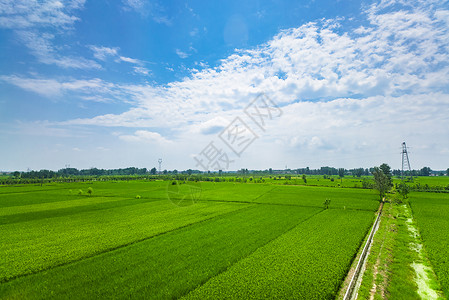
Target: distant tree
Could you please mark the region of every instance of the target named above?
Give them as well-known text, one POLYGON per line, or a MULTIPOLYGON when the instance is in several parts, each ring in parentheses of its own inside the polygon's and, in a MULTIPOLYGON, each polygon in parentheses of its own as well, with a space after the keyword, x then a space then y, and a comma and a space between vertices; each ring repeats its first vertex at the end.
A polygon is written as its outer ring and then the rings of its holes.
POLYGON ((341 182, 342 185, 342 180, 345 175, 345 169, 343 168, 339 168, 338 170, 338 174, 340 178, 341 182))
POLYGON ((386 194, 390 189, 391 188, 390 181, 390 180, 384 172, 378 167, 374 167, 372 173, 374 177, 374 187, 379 191, 380 201, 382 202, 386 194))
MULTIPOLYGON (((269 168, 269 174, 273 174, 273 172, 272 168, 269 168)), ((448 168, 448 170, 449 170, 449 169, 448 168)), ((449 175, 449 174, 448 173, 448 175, 449 175)))
POLYGON ((152 175, 156 175, 157 170, 154 166, 150 171, 151 176, 152 175))
POLYGON ((364 170, 363 168, 359 168, 354 170, 354 175, 358 177, 360 177, 364 174, 364 170))
POLYGON ((93 188, 91 187, 90 186, 87 190, 88 195, 91 196, 93 192, 93 188))
POLYGON ((222 170, 219 170, 218 174, 219 172, 219 176, 222 176, 222 170))
POLYGON ((430 176, 431 170, 429 167, 423 167, 420 171, 420 175, 423 176, 430 176))
POLYGON ((173 174, 177 175, 178 174, 178 170, 176 169, 174 169, 173 172, 173 174))
POLYGON ((449 176, 449 167, 446 171, 446 175, 449 176))
POLYGON ((189 176, 192 175, 193 170, 192 169, 188 169, 187 172, 189 176))
POLYGON ((307 178, 305 174, 304 175, 303 173, 302 178, 305 184, 306 183, 307 185, 307 178))

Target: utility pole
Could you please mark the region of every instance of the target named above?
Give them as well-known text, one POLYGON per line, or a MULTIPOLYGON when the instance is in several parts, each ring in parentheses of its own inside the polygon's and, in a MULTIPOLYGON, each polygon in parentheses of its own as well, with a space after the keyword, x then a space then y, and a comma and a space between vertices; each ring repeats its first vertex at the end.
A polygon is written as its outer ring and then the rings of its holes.
POLYGON ((159 167, 159 174, 161 174, 161 169, 162 159, 160 158, 158 159, 159 167))
POLYGON ((403 181, 404 179, 404 170, 407 170, 408 168, 411 178, 412 179, 413 179, 412 172, 408 155, 407 147, 405 142, 403 142, 402 145, 402 162, 401 177, 403 181))

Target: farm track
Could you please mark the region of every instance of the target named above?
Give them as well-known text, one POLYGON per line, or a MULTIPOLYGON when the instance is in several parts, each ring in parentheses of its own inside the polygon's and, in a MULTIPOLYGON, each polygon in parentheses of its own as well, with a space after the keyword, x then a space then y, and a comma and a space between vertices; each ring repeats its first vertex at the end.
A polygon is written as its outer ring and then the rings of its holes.
POLYGON ((102 251, 89 255, 84 256, 77 259, 68 261, 64 263, 59 264, 24 274, 5 279, 0 280, 0 284, 10 282, 17 279, 37 274, 53 269, 73 264, 84 260, 89 259, 117 250, 143 242, 172 232, 198 224, 202 223, 221 217, 239 212, 246 209, 249 209, 254 206, 248 206, 232 211, 228 212, 208 218, 195 222, 178 227, 173 229, 162 232, 143 238, 127 243, 114 247, 106 249, 102 251))
POLYGON ((366 243, 361 254, 355 270, 346 292, 343 298, 345 300, 349 300, 354 299, 357 294, 357 290, 356 286, 361 280, 363 276, 362 270, 366 262, 367 256, 373 240, 373 237, 378 227, 384 203, 382 202, 380 206, 378 211, 378 215, 373 225, 369 235, 366 243))

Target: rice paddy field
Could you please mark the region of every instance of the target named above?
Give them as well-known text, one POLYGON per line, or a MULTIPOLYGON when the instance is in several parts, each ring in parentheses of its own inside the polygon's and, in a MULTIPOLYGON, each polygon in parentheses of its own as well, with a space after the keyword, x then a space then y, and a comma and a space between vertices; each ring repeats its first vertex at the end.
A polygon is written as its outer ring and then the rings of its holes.
MULTIPOLYGON (((316 299, 335 299, 353 261, 373 223, 379 203, 376 191, 365 189, 225 182, 206 182, 186 184, 180 182, 143 180, 124 182, 97 182, 4 186, 0 186, 0 299, 60 299, 125 298, 136 297, 150 299, 259 299, 263 298, 316 299), (330 200, 329 207, 323 206, 326 199, 330 200)), ((447 253, 447 240, 437 242, 437 236, 449 232, 446 212, 449 204, 446 194, 416 193, 425 198, 413 197, 412 207, 432 262, 440 265, 435 269, 447 291, 448 262, 441 253, 447 253)))
POLYGON ((449 195, 440 193, 412 193, 410 197, 411 201, 411 207, 422 237, 424 245, 430 261, 445 294, 449 300, 449 195))

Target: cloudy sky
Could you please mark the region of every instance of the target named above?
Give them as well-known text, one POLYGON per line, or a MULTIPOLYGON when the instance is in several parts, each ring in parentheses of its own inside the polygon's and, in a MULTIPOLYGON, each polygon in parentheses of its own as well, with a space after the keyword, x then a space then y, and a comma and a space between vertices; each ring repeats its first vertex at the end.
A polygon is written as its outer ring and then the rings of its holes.
POLYGON ((401 143, 405 140, 409 148, 412 168, 430 167, 436 170, 449 168, 449 2, 440 0, 332 1, 236 1, 52 0, 0 0, 0 170, 57 169, 66 167, 89 168, 155 167, 159 158, 163 158, 162 169, 268 169, 332 166, 349 168, 374 166, 385 162, 394 168, 401 168, 401 143))

